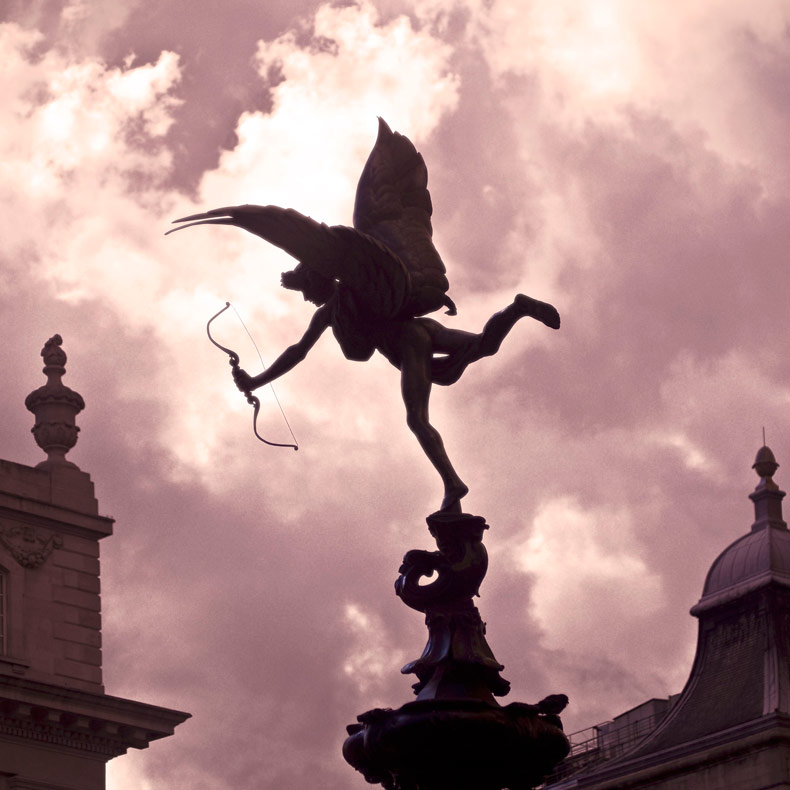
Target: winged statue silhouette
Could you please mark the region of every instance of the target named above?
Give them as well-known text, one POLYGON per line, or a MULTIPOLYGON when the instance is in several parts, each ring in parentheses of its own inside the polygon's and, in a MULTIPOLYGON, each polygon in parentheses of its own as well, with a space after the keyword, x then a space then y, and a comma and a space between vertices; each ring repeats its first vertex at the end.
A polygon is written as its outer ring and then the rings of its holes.
POLYGON ((331 328, 347 360, 367 361, 376 349, 401 371, 401 388, 409 427, 441 477, 445 489, 440 510, 460 513, 460 501, 469 491, 450 462, 440 435, 429 421, 429 401, 432 384, 448 385, 457 381, 471 362, 496 353, 502 341, 519 319, 529 316, 556 330, 561 324, 555 307, 519 293, 507 307, 490 318, 479 334, 448 328, 425 315, 446 306, 448 315, 456 315, 456 306, 446 294, 449 286, 444 265, 432 241, 432 208, 424 160, 408 138, 394 131, 379 117, 378 136, 357 185, 352 227, 324 225, 288 207, 244 205, 220 208, 174 220, 180 225, 167 233, 198 225, 231 225, 245 229, 289 253, 300 263, 280 278, 283 287, 302 292, 304 299, 318 306, 302 339, 287 348, 265 371, 253 377, 237 367, 232 374, 239 389, 247 393, 278 378, 301 362, 326 329, 331 328))

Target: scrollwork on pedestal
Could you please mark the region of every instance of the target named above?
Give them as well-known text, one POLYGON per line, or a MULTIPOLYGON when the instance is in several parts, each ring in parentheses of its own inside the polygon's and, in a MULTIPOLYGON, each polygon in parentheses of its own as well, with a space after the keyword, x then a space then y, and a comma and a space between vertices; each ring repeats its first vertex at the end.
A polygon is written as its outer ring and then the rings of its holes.
POLYGON ((483 517, 466 514, 449 514, 437 513, 427 518, 429 530, 437 543, 438 551, 412 550, 406 553, 399 571, 401 575, 395 583, 396 592, 406 605, 419 611, 426 612, 437 607, 477 596, 488 566, 487 552, 482 542, 484 531, 489 528, 483 517), (420 583, 423 578, 432 576, 436 571, 437 579, 425 584, 420 583))
POLYGON ((61 535, 43 531, 28 525, 21 525, 17 524, 5 525, 0 524, 0 543, 7 548, 14 558, 23 568, 34 569, 43 565, 53 550, 63 546, 63 539, 61 535))
POLYGON ((498 674, 504 667, 498 663, 485 638, 485 625, 472 598, 478 594, 488 566, 487 554, 482 538, 487 525, 482 517, 465 514, 439 514, 427 518, 429 529, 437 544, 438 551, 411 550, 405 554, 395 586, 396 592, 408 606, 424 613, 429 635, 423 654, 402 668, 403 674, 416 674, 418 681, 413 688, 419 699, 463 696, 493 703, 492 695, 501 696, 508 694, 510 684, 498 674), (437 578, 429 583, 421 583, 435 573, 437 578))

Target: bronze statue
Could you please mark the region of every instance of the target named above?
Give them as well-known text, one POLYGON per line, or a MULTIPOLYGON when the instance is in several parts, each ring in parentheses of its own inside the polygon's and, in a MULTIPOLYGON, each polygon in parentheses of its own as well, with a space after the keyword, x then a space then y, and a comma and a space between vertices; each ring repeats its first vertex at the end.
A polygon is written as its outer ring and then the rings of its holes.
POLYGON ((278 378, 302 361, 323 332, 330 326, 347 359, 365 361, 377 350, 401 371, 401 387, 409 426, 445 484, 441 511, 460 512, 460 500, 469 490, 451 464, 439 433, 429 422, 429 400, 432 384, 450 385, 458 380, 470 363, 497 352, 505 336, 520 318, 529 316, 557 330, 561 322, 556 308, 519 293, 508 307, 492 316, 479 334, 448 328, 425 315, 444 306, 450 316, 457 312, 449 297, 445 266, 432 242, 431 205, 425 162, 412 143, 380 119, 378 137, 358 182, 352 227, 327 226, 288 208, 249 205, 221 208, 173 221, 183 224, 171 231, 202 224, 235 225, 261 237, 300 260, 294 270, 282 274, 282 286, 297 291, 318 307, 303 337, 284 351, 265 372, 253 377, 238 367, 233 373, 238 389, 247 393, 278 378))

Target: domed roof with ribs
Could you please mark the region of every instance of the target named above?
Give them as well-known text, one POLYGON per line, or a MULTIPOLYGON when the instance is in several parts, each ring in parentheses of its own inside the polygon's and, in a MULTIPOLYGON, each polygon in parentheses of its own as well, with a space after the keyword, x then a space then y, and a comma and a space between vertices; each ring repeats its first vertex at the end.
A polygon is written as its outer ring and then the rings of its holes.
POLYGON ((700 602, 692 609, 692 613, 701 611, 736 598, 752 590, 770 583, 790 587, 790 533, 782 516, 781 502, 785 494, 778 487, 772 477, 778 467, 770 448, 764 446, 759 451, 753 467, 760 477, 760 482, 754 492, 749 495, 755 505, 755 520, 750 531, 728 546, 712 564, 706 578, 700 602))

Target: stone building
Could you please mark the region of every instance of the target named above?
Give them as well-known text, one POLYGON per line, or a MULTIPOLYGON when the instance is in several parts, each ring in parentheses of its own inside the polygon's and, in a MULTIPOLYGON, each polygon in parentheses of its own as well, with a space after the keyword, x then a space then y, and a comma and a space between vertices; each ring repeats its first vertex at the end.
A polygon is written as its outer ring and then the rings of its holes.
POLYGON ((701 599, 690 611, 699 621, 697 652, 684 691, 668 700, 651 700, 589 733, 589 738, 579 739, 568 761, 546 785, 554 790, 636 790, 790 790, 790 533, 782 516, 783 493, 772 479, 778 467, 770 448, 761 447, 753 467, 761 479, 751 496, 756 516, 750 530, 725 549, 714 561, 705 580, 701 599))
POLYGON ((100 515, 91 477, 64 457, 77 440, 76 414, 85 406, 82 397, 61 383, 66 358, 58 335, 49 340, 42 351, 48 383, 28 395, 26 406, 35 416, 34 437, 48 457, 35 467, 0 460, 0 790, 102 790, 105 786, 105 763, 132 748, 146 748, 151 741, 170 735, 190 714, 105 694, 102 682, 101 622, 99 541, 113 534, 113 519, 100 515))

